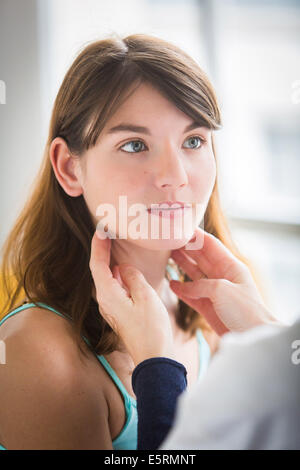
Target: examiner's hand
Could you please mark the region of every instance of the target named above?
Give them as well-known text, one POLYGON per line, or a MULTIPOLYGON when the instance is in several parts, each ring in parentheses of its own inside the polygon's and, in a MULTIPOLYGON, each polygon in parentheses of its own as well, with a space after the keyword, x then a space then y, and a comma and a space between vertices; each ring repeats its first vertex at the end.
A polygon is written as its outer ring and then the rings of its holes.
POLYGON ((219 239, 197 227, 195 234, 203 240, 203 248, 196 250, 184 250, 185 247, 172 251, 171 256, 178 265, 192 280, 191 282, 170 281, 170 285, 174 293, 183 301, 199 313, 203 315, 219 336, 229 331, 243 331, 260 324, 281 323, 271 315, 266 308, 254 282, 248 267, 234 256, 222 243, 219 239))
POLYGON ((90 269, 95 283, 96 295, 100 313, 121 339, 136 365, 146 359, 160 356, 174 358, 173 345, 173 336, 168 313, 163 303, 155 291, 138 269, 128 264, 122 264, 114 267, 112 272, 110 268, 110 259, 111 241, 108 237, 104 240, 99 239, 95 231, 91 244, 90 269))

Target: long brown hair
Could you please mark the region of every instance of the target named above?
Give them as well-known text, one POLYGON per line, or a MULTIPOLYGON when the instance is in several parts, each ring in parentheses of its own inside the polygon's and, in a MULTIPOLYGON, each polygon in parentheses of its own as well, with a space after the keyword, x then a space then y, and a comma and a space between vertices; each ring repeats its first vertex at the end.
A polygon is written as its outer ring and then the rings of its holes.
MULTIPOLYGON (((203 125, 215 131, 221 127, 220 113, 214 90, 207 77, 194 60, 176 46, 156 37, 142 34, 134 34, 121 39, 113 37, 90 43, 81 51, 67 72, 57 95, 52 113, 48 138, 45 148, 43 160, 25 205, 18 217, 2 249, 3 255, 1 270, 5 292, 5 304, 2 310, 3 315, 26 299, 32 302, 42 302, 72 317, 78 340, 82 334, 87 337, 97 354, 109 353, 116 349, 118 338, 99 313, 97 304, 92 297, 93 281, 89 267, 91 241, 95 228, 83 196, 71 197, 63 190, 55 176, 49 157, 49 150, 52 140, 59 136, 65 140, 71 153, 79 157, 86 150, 94 146, 103 127, 120 105, 141 82, 149 82, 182 111, 203 125)), ((251 268, 249 261, 242 257, 232 240, 220 203, 216 180, 204 218, 204 229, 219 238, 235 255, 251 268)), ((205 319, 180 300, 176 323, 183 329, 194 333, 197 327, 210 328, 205 319)))

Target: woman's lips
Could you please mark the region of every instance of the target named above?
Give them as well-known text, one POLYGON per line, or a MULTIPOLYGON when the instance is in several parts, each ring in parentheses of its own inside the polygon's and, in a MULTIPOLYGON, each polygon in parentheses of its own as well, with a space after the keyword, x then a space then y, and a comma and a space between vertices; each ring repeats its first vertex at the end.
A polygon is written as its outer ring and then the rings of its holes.
POLYGON ((151 215, 155 215, 160 217, 173 219, 173 218, 177 217, 181 217, 188 211, 192 209, 192 206, 180 206, 182 207, 168 208, 163 208, 155 207, 147 209, 147 210, 151 215))

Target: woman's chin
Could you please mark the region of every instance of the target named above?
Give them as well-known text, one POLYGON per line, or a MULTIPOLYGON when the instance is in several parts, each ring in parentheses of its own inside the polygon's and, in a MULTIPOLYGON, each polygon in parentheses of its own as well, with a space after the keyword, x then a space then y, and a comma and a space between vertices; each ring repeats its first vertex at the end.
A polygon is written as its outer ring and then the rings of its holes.
POLYGON ((170 238, 168 239, 139 239, 131 240, 131 244, 132 243, 142 248, 156 251, 160 251, 164 250, 164 251, 180 249, 182 247, 186 245, 193 235, 193 232, 189 237, 185 238, 175 239, 170 238))

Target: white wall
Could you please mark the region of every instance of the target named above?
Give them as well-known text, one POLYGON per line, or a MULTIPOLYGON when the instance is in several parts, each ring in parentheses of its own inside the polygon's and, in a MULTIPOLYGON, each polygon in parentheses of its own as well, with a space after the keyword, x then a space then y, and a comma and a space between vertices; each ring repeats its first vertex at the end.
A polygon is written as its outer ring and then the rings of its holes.
POLYGON ((40 84, 39 63, 39 44, 38 37, 36 0, 1 0, 0 5, 0 80, 4 80, 6 87, 6 104, 0 104, 0 243, 1 246, 16 216, 18 210, 22 208, 23 202, 32 179, 41 158, 42 147, 41 128, 40 84))

